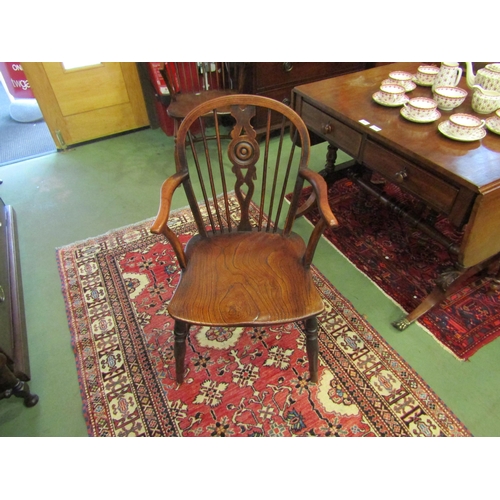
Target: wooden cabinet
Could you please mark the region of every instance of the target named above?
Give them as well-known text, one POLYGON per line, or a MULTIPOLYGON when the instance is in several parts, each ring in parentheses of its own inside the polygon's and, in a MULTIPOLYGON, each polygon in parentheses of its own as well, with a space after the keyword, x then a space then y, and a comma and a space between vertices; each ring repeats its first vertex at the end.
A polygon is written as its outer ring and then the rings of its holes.
MULTIPOLYGON (((255 63, 246 63, 244 92, 272 98, 287 104, 291 104, 291 94, 294 87, 302 84, 325 79, 340 75, 363 70, 374 63, 354 62, 300 62, 296 63, 288 62, 257 62, 255 63)), ((265 117, 257 114, 255 128, 265 128, 265 117)))
POLYGON ((12 396, 23 398, 26 406, 34 406, 38 401, 38 396, 30 394, 27 382, 30 378, 30 374, 26 331, 19 259, 16 234, 15 213, 11 206, 5 205, 0 198, 0 399, 12 396))

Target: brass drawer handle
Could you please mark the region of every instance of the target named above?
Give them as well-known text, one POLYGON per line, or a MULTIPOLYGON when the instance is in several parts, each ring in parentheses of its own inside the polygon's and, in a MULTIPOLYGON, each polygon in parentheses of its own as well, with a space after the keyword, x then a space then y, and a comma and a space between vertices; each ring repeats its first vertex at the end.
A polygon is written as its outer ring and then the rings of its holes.
POLYGON ((327 134, 331 133, 333 130, 332 124, 330 123, 328 123, 323 126, 323 132, 327 134))
POLYGON ((401 183, 409 176, 404 168, 402 171, 396 173, 395 176, 395 181, 399 183, 401 183))
POLYGON ((284 62, 283 64, 283 68, 285 72, 289 72, 292 71, 293 67, 293 64, 289 62, 284 62))

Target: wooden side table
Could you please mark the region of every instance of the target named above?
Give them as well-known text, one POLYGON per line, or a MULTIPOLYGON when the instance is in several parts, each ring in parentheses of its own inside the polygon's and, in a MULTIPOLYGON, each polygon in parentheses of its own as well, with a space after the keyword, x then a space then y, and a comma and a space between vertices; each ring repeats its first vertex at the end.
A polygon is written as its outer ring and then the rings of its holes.
MULTIPOLYGON (((301 115, 309 130, 330 144, 325 173, 327 180, 337 180, 334 162, 336 149, 342 150, 355 160, 351 170, 354 181, 446 247, 455 260, 455 268, 441 274, 429 295, 408 315, 392 324, 402 331, 433 307, 460 288, 468 278, 483 270, 497 276, 492 287, 498 287, 500 252, 500 148, 500 137, 488 132, 483 139, 471 142, 454 141, 438 131, 438 124, 447 120, 452 113, 471 113, 471 93, 459 107, 452 111, 442 111, 436 122, 424 124, 411 122, 400 116, 400 109, 378 105, 372 97, 391 70, 399 70, 414 73, 420 63, 395 63, 385 67, 376 67, 353 74, 332 78, 295 87, 293 91, 292 107, 301 115), (423 221, 419 215, 406 212, 389 200, 370 180, 373 172, 419 200, 432 210, 432 215, 423 221), (458 230, 463 231, 463 237, 459 244, 454 244, 434 226, 434 214, 443 214, 458 230)), ((429 87, 416 87, 410 96, 433 96, 429 87)), ((459 86, 467 87, 463 79, 459 86)))

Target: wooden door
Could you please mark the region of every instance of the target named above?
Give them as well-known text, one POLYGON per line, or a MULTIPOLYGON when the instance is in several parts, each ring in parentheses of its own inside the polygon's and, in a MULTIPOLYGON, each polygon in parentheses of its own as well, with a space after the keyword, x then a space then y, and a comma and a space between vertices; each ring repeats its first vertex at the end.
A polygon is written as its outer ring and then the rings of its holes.
POLYGON ((137 69, 135 63, 99 63, 68 69, 68 65, 58 62, 33 63, 23 62, 22 66, 54 140, 58 148, 63 149, 71 145, 147 126, 149 122, 137 69))

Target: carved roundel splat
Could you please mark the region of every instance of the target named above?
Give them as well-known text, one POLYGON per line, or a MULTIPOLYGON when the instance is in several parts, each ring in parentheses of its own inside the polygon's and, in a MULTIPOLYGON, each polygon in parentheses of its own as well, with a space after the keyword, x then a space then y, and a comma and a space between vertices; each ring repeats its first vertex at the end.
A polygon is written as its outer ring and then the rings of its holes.
POLYGON ((228 153, 231 163, 236 166, 247 167, 254 164, 258 161, 260 153, 259 147, 257 141, 247 136, 241 136, 232 140, 228 148, 228 153))

